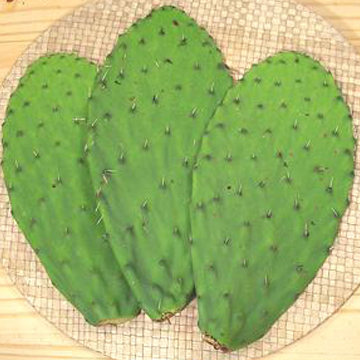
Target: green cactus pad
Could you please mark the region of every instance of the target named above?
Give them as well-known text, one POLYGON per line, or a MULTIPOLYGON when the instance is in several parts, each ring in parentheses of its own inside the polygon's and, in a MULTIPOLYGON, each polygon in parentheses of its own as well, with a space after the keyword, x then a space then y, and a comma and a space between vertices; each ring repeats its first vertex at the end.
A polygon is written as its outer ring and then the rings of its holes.
POLYGON ((163 7, 153 11, 145 18, 134 24, 124 35, 120 36, 114 50, 108 57, 102 70, 97 77, 97 81, 90 104, 90 117, 94 130, 90 146, 89 161, 93 180, 100 198, 101 221, 105 223, 114 252, 133 291, 143 308, 152 319, 161 320, 182 309, 191 298, 194 288, 189 244, 190 232, 189 205, 191 194, 191 173, 204 129, 232 81, 222 61, 222 56, 211 37, 182 11, 172 7, 163 7))
POLYGON ((284 52, 271 57, 252 68, 229 92, 211 120, 198 157, 198 166, 193 175, 193 199, 191 207, 193 237, 192 256, 196 291, 198 298, 200 329, 218 346, 232 350, 240 348, 262 337, 279 317, 296 299, 314 277, 328 255, 338 231, 340 221, 348 204, 348 194, 354 177, 354 142, 350 112, 331 74, 316 61, 304 55, 291 52, 284 52))
POLYGON ((22 231, 44 266, 54 284, 69 301, 81 312, 89 323, 96 325, 121 322, 134 317, 139 311, 137 303, 131 292, 113 255, 108 242, 108 236, 102 224, 97 224, 96 204, 84 149, 87 133, 86 106, 88 95, 96 75, 96 66, 73 55, 58 54, 41 57, 29 67, 12 96, 7 109, 6 120, 3 126, 3 168, 5 180, 11 202, 13 215, 22 231))

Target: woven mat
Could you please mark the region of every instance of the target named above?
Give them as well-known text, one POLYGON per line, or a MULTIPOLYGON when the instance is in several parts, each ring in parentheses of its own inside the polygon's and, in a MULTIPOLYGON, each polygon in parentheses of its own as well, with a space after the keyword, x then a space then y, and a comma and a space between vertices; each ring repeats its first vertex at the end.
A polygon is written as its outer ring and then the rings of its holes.
MULTIPOLYGON (((36 257, 11 216, 8 196, 0 172, 0 257, 4 268, 25 297, 36 310, 58 328, 80 343, 115 359, 128 360, 170 360, 251 359, 269 354, 303 337, 339 309, 360 283, 360 239, 360 209, 359 178, 360 156, 357 157, 355 180, 351 196, 351 204, 343 219, 333 251, 313 282, 291 308, 281 317, 264 338, 244 349, 226 355, 217 351, 203 341, 197 326, 197 311, 195 301, 171 320, 171 324, 153 322, 143 314, 125 325, 94 328, 85 323, 82 317, 54 288, 36 257)), ((343 91, 354 115, 354 132, 357 137, 360 120, 360 61, 353 49, 340 34, 321 18, 300 5, 286 0, 103 0, 88 3, 52 26, 32 44, 18 60, 4 82, 0 91, 0 123, 3 119, 8 99, 28 65, 38 57, 49 52, 75 52, 92 60, 101 63, 112 48, 118 36, 135 20, 146 15, 155 5, 172 4, 182 8, 213 36, 222 50, 235 78, 239 78, 251 65, 280 50, 296 50, 306 52, 323 63, 332 72, 343 91)))

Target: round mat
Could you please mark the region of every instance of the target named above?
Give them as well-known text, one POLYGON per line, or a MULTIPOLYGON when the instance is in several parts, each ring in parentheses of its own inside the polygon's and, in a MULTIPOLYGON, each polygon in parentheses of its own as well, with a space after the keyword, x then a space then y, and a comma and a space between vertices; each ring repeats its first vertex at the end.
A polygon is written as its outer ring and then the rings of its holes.
MULTIPOLYGON (((197 311, 195 302, 171 319, 171 323, 156 323, 143 315, 123 325, 96 328, 86 324, 82 317, 54 288, 42 267, 11 216, 8 195, 0 172, 0 257, 4 268, 25 297, 36 310, 58 328, 81 344, 116 359, 127 360, 169 360, 250 359, 266 355, 294 342, 308 333, 337 311, 360 283, 360 233, 360 213, 359 174, 360 158, 357 153, 357 159, 354 184, 351 195, 351 203, 344 217, 332 252, 315 279, 293 306, 280 318, 265 337, 248 347, 236 352, 225 354, 215 350, 203 341, 197 326, 197 311)), ((171 4, 182 8, 212 35, 222 50, 235 78, 239 78, 254 63, 281 50, 294 50, 304 52, 319 60, 333 73, 345 96, 354 116, 354 133, 357 138, 360 116, 360 61, 354 50, 337 31, 321 18, 295 2, 284 0, 104 0, 89 3, 57 22, 35 41, 17 61, 0 89, 0 122, 4 120, 6 106, 10 95, 29 64, 43 54, 62 51, 76 53, 100 64, 112 48, 119 34, 123 32, 137 19, 146 15, 153 7, 165 4, 171 4)))

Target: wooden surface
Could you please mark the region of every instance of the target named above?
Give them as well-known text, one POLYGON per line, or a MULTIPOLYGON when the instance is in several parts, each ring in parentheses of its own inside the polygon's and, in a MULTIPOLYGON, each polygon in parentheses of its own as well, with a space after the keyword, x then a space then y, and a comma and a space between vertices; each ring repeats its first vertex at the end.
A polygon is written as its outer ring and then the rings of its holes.
MULTIPOLYGON (((73 341, 56 329, 35 312, 12 284, 0 267, 0 360, 24 360, 34 359, 38 360, 73 359, 106 359, 100 355, 84 348, 73 341)), ((15 0, 11 2, 0 0, 0 83, 15 61, 32 41, 56 20, 88 0, 15 0)), ((271 360, 360 360, 360 291, 359 289, 338 313, 305 338, 266 359, 271 360)), ((309 7, 332 23, 360 52, 360 0, 297 0, 309 7)), ((185 360, 183 359, 165 359, 169 360, 185 360)))

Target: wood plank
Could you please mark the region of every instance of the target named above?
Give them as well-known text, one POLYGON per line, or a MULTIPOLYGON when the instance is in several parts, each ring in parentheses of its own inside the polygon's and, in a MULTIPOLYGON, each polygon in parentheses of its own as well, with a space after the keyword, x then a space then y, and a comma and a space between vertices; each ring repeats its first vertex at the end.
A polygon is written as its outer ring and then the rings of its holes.
POLYGON ((72 10, 77 7, 89 1, 87 0, 73 0, 69 1, 59 0, 32 0, 30 1, 16 1, 10 2, 2 1, 0 4, 0 12, 12 12, 16 11, 17 13, 21 11, 28 11, 50 9, 48 8, 57 9, 64 9, 68 11, 72 10))
MULTIPOLYGON (((0 268, 0 360, 56 360, 60 359, 85 360, 106 359, 98 354, 82 347, 63 334, 35 312, 14 286, 4 272, 0 268)), ((79 5, 83 4, 88 0, 16 0, 10 3, 3 0, 0 5, 0 82, 4 78, 15 61, 31 42, 35 38, 55 21, 79 5)), ((265 358, 271 360, 360 360, 360 291, 359 289, 338 313, 309 335, 272 356, 265 358)), ((334 26, 355 46, 360 50, 360 0, 297 0, 329 21, 334 26)))

